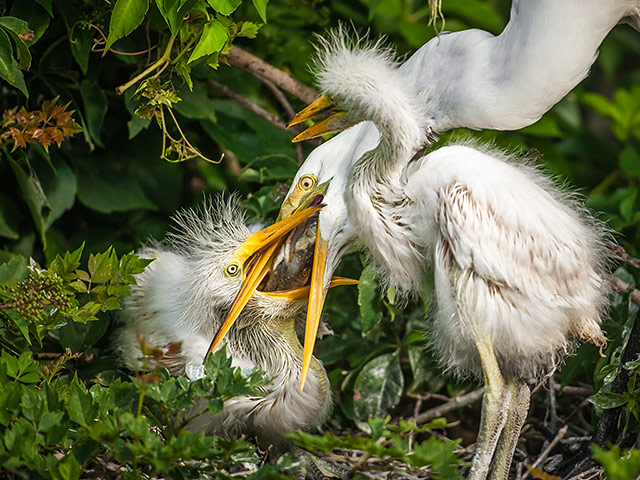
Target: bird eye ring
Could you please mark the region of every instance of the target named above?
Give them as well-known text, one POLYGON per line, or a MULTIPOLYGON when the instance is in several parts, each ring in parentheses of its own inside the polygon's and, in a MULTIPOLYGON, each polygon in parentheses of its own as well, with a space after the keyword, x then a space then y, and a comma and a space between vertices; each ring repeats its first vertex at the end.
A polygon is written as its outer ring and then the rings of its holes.
POLYGON ((237 277, 240 272, 240 267, 235 263, 229 263, 225 268, 225 275, 230 278, 234 278, 237 277))
POLYGON ((303 191, 307 191, 316 186, 318 180, 316 179, 318 178, 313 175, 307 174, 301 177, 298 183, 299 189, 300 187, 303 191))

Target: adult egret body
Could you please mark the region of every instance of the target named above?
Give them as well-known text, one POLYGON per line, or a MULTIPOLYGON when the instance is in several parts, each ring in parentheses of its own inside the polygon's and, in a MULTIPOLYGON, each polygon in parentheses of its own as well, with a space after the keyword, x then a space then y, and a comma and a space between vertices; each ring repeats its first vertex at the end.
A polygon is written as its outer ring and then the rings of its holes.
MULTIPOLYGON (((147 343, 163 347, 181 341, 180 353, 163 357, 163 364, 174 374, 183 374, 190 363, 201 364, 209 349, 210 342, 238 293, 243 276, 229 276, 227 266, 236 251, 251 235, 235 202, 222 200, 199 211, 186 211, 176 216, 177 230, 168 235, 167 242, 142 248, 140 256, 155 259, 144 272, 138 275, 130 297, 125 300, 120 320, 122 324, 114 343, 126 365, 134 371, 143 367, 141 346, 136 334, 141 334, 147 343)), ((285 242, 287 251, 273 267, 287 277, 288 285, 277 284, 289 290, 254 292, 248 300, 246 307, 225 340, 228 355, 232 358, 232 364, 243 369, 261 368, 274 382, 264 388, 264 397, 240 396, 225 402, 223 413, 216 416, 200 415, 189 427, 223 436, 257 435, 264 447, 272 442, 277 447, 289 448, 282 434, 292 431, 313 429, 323 423, 331 406, 331 395, 325 370, 314 358, 311 376, 311 388, 300 391, 299 386, 302 367, 302 348, 294 330, 295 319, 304 305, 308 291, 302 258, 309 258, 313 248, 314 224, 303 225, 297 236, 290 236, 285 242), (307 229, 311 229, 311 242, 303 239, 307 229), (282 262, 290 262, 294 265, 287 269, 282 262)), ((269 277, 264 284, 273 283, 269 277)), ((153 361, 147 368, 155 368, 153 361)))
MULTIPOLYGON (((312 172, 301 166, 300 178, 315 178, 316 183, 332 179, 323 200, 328 206, 319 213, 317 247, 332 259, 357 239, 365 246, 389 284, 408 294, 415 293, 426 275, 433 274, 437 307, 431 323, 433 345, 443 365, 459 375, 483 378, 486 386, 480 430, 470 479, 485 479, 493 460, 492 478, 506 478, 529 403, 527 380, 551 370, 579 338, 602 346, 606 340, 600 329, 600 316, 607 303, 607 284, 603 277, 607 260, 603 227, 537 169, 498 152, 462 145, 451 145, 422 156, 421 151, 433 130, 428 108, 412 80, 402 74, 389 51, 375 46, 348 46, 343 39, 336 37, 325 43, 315 73, 331 116, 301 134, 302 138, 344 129, 363 121, 372 120, 380 134, 375 149, 352 146, 353 161, 336 164, 327 159, 312 172)), ((305 342, 305 356, 310 359, 318 319, 332 262, 314 269, 305 342)), ((295 210, 299 203, 293 194, 284 202, 285 211, 295 210)), ((297 117, 301 121, 317 113, 314 104, 297 117)))

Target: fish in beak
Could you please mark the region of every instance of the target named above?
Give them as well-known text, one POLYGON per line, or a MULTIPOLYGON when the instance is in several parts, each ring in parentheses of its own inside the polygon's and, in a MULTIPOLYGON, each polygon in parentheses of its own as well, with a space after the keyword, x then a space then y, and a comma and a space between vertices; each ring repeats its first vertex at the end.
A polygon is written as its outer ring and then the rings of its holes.
POLYGON ((340 131, 345 127, 335 120, 345 114, 345 111, 339 108, 333 100, 328 95, 323 95, 304 109, 296 114, 292 120, 286 125, 289 127, 296 125, 320 115, 325 115, 324 119, 316 123, 299 134, 292 141, 294 143, 310 139, 316 138, 323 135, 340 131))

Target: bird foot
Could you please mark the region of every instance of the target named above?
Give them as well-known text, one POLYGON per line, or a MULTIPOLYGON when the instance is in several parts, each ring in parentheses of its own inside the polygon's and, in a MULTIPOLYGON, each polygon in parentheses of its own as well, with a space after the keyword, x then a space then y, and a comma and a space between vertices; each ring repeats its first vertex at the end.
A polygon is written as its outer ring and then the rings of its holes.
POLYGON ((295 470, 295 477, 299 480, 311 479, 312 480, 323 480, 329 478, 337 478, 345 480, 349 477, 349 471, 340 467, 336 466, 305 450, 297 448, 293 454, 300 464, 295 470))

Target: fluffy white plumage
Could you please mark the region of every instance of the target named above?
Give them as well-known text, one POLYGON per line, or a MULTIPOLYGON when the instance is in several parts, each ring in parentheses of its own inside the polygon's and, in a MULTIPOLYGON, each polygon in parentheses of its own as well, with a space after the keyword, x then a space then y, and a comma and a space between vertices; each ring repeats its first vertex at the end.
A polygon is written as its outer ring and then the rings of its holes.
MULTIPOLYGON (((205 204, 202 210, 187 210, 174 217, 178 228, 167 237, 167 242, 145 247, 138 252, 140 256, 155 259, 144 272, 136 277, 137 286, 133 287, 131 297, 125 299, 120 320, 121 326, 114 341, 124 363, 132 370, 140 370, 142 353, 136 336, 139 332, 147 343, 163 347, 173 342, 182 342, 181 353, 175 358, 163 358, 172 374, 183 374, 187 362, 200 364, 207 353, 211 340, 220 326, 240 287, 241 279, 229 279, 223 270, 237 249, 250 235, 242 213, 233 199, 225 200, 220 198, 205 204)), ((274 383, 266 387, 264 397, 236 397, 226 402, 223 412, 217 416, 205 415, 198 417, 190 427, 224 436, 257 435, 262 442, 279 444, 283 442, 282 434, 291 431, 312 429, 323 423, 330 409, 331 397, 324 367, 314 359, 310 378, 310 388, 300 392, 301 347, 294 328, 296 316, 304 306, 304 302, 281 300, 256 292, 225 339, 227 354, 232 357, 232 364, 243 369, 261 368, 274 383)))
MULTIPOLYGON (((535 167, 496 151, 465 145, 449 145, 422 156, 418 153, 429 140, 430 131, 437 130, 432 113, 433 102, 426 101, 419 79, 404 74, 412 67, 399 67, 389 52, 374 45, 351 45, 337 35, 323 44, 316 74, 322 93, 330 96, 345 113, 331 119, 330 128, 339 130, 369 119, 380 133, 376 136, 361 125, 343 133, 343 139, 319 147, 301 168, 298 175, 315 174, 320 184, 332 179, 319 218, 320 231, 329 247, 325 284, 339 258, 332 251, 342 252, 356 239, 364 245, 390 284, 409 294, 417 291, 426 274, 433 274, 437 302, 432 324, 432 342, 443 365, 461 375, 472 374, 486 380, 485 411, 470 479, 484 479, 497 447, 493 478, 506 478, 516 441, 528 407, 527 380, 550 370, 578 338, 601 345, 606 341, 599 325, 607 303, 605 229, 571 196, 563 192, 535 167), (337 145, 348 145, 348 153, 342 162, 335 158, 337 145)), ((506 122, 502 128, 518 128, 506 122)))

